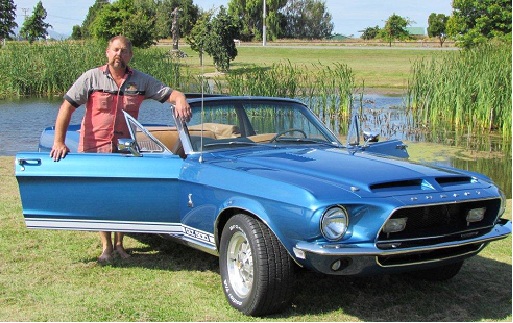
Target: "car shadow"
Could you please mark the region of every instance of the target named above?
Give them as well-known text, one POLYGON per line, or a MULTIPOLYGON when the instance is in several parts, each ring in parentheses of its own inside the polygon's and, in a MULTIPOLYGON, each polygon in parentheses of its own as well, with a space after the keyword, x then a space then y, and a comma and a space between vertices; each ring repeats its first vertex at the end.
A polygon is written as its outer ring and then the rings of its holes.
MULTIPOLYGON (((362 277, 334 276, 320 274, 306 270, 299 269, 292 305, 283 312, 269 317, 273 319, 294 319, 303 320, 310 315, 325 315, 341 313, 362 321, 500 321, 512 314, 511 304, 512 294, 512 269, 511 265, 480 256, 467 259, 459 274, 450 280, 441 282, 430 282, 416 279, 406 275, 383 275, 362 277)), ((171 271, 182 270, 219 272, 218 257, 206 253, 165 239, 157 235, 147 234, 131 234, 127 234, 145 246, 127 250, 133 255, 129 259, 115 260, 111 266, 122 267, 138 267, 171 271)))
POLYGON ((479 256, 466 260, 459 274, 447 281, 433 282, 417 279, 405 274, 387 275, 363 277, 329 276, 307 271, 299 272, 298 291, 290 309, 279 316, 288 319, 295 316, 299 318, 310 315, 341 312, 362 321, 495 321, 504 320, 512 314, 511 302, 512 298, 512 266, 479 256))
MULTIPOLYGON (((209 254, 195 249, 169 240, 155 234, 135 233, 128 233, 124 236, 132 238, 140 242, 143 246, 135 248, 127 248, 127 252, 132 256, 126 259, 122 259, 119 257, 114 257, 112 261, 107 265, 115 267, 138 267, 161 270, 172 271, 190 270, 197 271, 206 271, 219 272, 218 267, 218 257, 209 254)), ((94 262, 98 259, 84 259, 83 262, 94 262)))

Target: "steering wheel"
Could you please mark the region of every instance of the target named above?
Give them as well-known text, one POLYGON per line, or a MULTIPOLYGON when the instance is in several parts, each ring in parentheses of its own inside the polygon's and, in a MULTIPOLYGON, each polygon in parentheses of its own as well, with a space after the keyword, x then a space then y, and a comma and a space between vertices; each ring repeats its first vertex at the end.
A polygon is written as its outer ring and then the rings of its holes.
POLYGON ((289 133, 297 132, 301 133, 304 137, 305 139, 308 137, 305 131, 301 129, 291 128, 277 133, 269 142, 270 143, 277 141, 277 139, 284 135, 284 134, 289 133))

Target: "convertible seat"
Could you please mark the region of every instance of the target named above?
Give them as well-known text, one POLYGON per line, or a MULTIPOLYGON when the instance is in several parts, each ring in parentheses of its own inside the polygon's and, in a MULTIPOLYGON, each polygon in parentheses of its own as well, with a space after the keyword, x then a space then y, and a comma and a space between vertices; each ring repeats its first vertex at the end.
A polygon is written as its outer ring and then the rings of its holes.
POLYGON ((248 136, 247 138, 256 143, 267 143, 271 141, 276 135, 276 133, 261 133, 263 134, 259 134, 252 136, 248 136))
MULTIPOLYGON (((190 136, 193 137, 198 137, 203 136, 204 138, 219 139, 237 138, 241 136, 238 126, 232 125, 227 125, 216 123, 205 123, 202 125, 197 125, 188 127, 190 136)), ((186 156, 178 133, 176 127, 162 126, 148 126, 147 128, 155 138, 163 144, 174 154, 176 154, 183 158, 187 157, 186 156)))
POLYGON ((146 127, 156 139, 157 139, 169 149, 172 150, 172 146, 173 148, 178 140, 179 142, 179 136, 176 127, 160 126, 149 126, 147 127, 146 127))
MULTIPOLYGON (((189 131, 199 131, 202 129, 204 131, 213 133, 214 135, 213 139, 221 139, 240 138, 241 134, 238 126, 234 125, 230 125, 217 123, 204 123, 198 125, 190 126, 188 127, 189 131)), ((203 137, 209 137, 208 135, 206 136, 203 137)))

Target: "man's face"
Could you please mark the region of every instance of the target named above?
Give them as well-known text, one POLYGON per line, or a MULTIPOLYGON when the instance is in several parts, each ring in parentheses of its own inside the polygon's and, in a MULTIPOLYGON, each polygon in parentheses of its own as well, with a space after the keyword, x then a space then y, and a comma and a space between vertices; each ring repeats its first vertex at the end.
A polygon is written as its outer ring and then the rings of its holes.
POLYGON ((108 58, 108 62, 109 66, 115 69, 125 69, 130 61, 132 56, 132 54, 130 50, 125 43, 119 40, 115 40, 112 44, 110 44, 106 51, 106 57, 108 58))

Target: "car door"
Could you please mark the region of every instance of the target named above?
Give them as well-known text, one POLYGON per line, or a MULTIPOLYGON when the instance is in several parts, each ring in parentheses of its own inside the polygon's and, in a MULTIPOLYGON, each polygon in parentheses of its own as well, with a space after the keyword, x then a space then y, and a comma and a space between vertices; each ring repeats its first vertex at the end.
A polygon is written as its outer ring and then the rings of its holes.
POLYGON ((16 156, 15 174, 18 181, 24 215, 27 227, 33 228, 138 232, 171 233, 182 233, 177 205, 179 192, 178 177, 183 163, 182 159, 174 155, 153 155, 149 154, 138 157, 128 157, 122 154, 99 154, 85 153, 69 154, 57 163, 46 153, 21 153, 16 156))
POLYGON ((81 153, 70 153, 58 162, 53 161, 48 152, 28 152, 16 154, 15 173, 19 186, 24 216, 28 228, 110 231, 165 233, 181 235, 183 231, 180 220, 178 201, 179 189, 179 175, 185 161, 177 155, 172 153, 146 129, 134 119, 125 114, 133 138, 125 142, 132 153, 123 154, 81 153))

